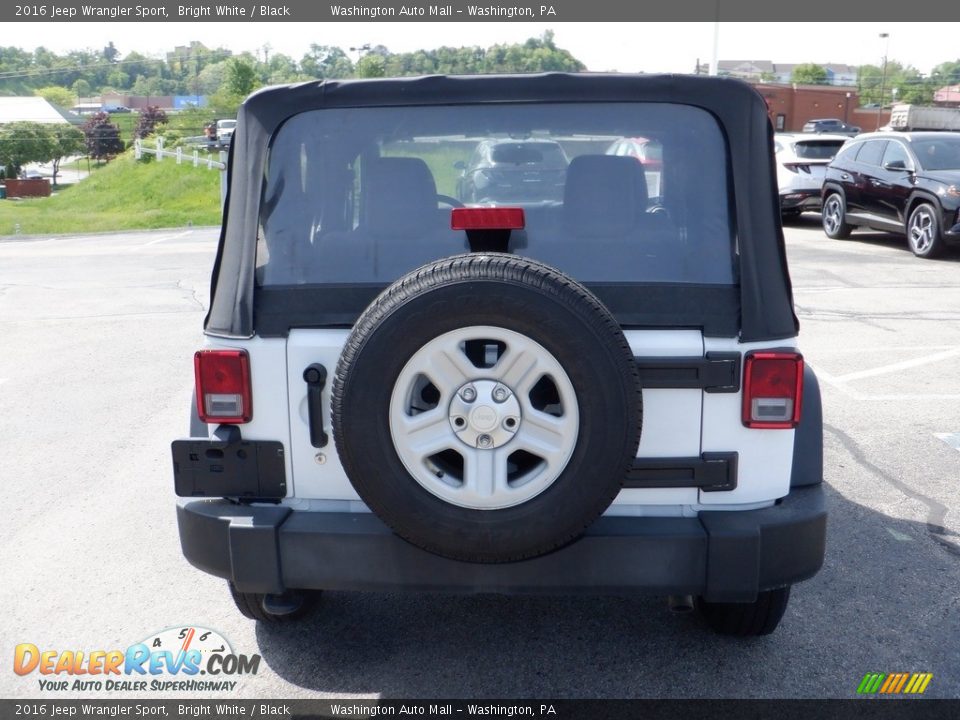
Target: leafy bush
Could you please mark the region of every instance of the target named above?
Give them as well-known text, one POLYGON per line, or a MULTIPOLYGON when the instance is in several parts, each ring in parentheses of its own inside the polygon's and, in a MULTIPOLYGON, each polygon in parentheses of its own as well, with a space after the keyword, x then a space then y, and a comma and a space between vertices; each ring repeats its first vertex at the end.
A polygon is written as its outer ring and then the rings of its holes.
POLYGON ((168 115, 156 105, 148 106, 139 112, 137 124, 134 130, 134 137, 142 139, 156 132, 157 125, 165 125, 168 121, 168 115))
POLYGON ((124 151, 124 144, 120 136, 120 130, 119 126, 111 122, 109 114, 104 111, 91 116, 82 128, 85 138, 87 153, 90 157, 100 160, 104 158, 109 159, 124 151))

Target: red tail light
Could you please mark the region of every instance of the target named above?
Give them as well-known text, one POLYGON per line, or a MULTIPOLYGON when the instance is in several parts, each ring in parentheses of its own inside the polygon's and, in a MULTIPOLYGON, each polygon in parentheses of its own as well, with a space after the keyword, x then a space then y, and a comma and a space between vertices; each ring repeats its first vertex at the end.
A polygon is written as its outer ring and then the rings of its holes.
POLYGON ((797 352, 752 352, 745 357, 742 420, 746 427, 761 429, 784 429, 795 428, 800 421, 803 379, 803 357, 797 352))
POLYGON ((506 230, 523 229, 525 225, 525 217, 523 208, 492 207, 488 208, 454 208, 451 213, 451 230, 506 230))
POLYGON ((196 352, 194 357, 197 405, 201 421, 208 423, 240 424, 250 422, 252 415, 251 380, 249 358, 247 352, 242 350, 206 350, 196 352))

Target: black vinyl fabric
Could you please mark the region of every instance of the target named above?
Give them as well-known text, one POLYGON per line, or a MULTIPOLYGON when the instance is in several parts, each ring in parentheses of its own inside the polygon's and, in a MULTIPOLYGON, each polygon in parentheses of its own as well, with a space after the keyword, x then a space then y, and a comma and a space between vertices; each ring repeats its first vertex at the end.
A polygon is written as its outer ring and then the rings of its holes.
MULTIPOLYGON (((287 119, 301 112, 326 108, 520 102, 670 102, 700 107, 713 114, 728 139, 740 264, 740 338, 745 342, 794 337, 799 326, 793 311, 792 294, 779 215, 779 206, 772 149, 773 135, 763 98, 747 84, 734 79, 671 75, 547 74, 534 75, 434 76, 413 78, 314 82, 268 88, 251 95, 240 109, 228 162, 229 186, 211 289, 211 306, 204 325, 207 334, 240 338, 254 335, 254 273, 261 200, 269 144, 274 134, 287 119)), ((669 324, 670 306, 664 305, 665 322, 669 324)))

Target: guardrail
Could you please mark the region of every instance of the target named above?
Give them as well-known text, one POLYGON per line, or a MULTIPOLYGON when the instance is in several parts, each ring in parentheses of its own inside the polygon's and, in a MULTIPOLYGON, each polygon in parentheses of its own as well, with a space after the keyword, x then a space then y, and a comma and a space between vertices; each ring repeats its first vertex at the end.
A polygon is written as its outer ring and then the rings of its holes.
POLYGON ((217 169, 221 171, 220 181, 221 207, 226 200, 227 181, 226 168, 227 153, 221 150, 218 154, 219 159, 215 160, 211 157, 201 160, 199 150, 195 149, 189 155, 185 153, 183 147, 178 146, 173 151, 164 149, 164 137, 157 137, 155 148, 146 147, 141 139, 134 139, 134 149, 135 159, 140 160, 144 154, 154 155, 159 163, 165 158, 175 158, 176 164, 181 165, 186 162, 195 167, 205 166, 209 169, 217 169))

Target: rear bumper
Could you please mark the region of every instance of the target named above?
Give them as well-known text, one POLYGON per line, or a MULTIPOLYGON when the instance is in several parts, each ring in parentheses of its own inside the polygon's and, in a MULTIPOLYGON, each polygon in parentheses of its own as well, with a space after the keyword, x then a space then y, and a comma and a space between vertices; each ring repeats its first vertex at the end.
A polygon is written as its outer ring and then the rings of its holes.
POLYGON ((231 581, 244 592, 278 593, 291 589, 394 591, 401 590, 465 593, 550 594, 615 594, 640 592, 701 595, 712 601, 750 602, 759 591, 787 585, 812 577, 821 567, 825 550, 826 514, 822 485, 796 488, 777 505, 759 510, 735 512, 710 511, 693 518, 601 517, 581 538, 553 553, 524 561, 500 564, 476 564, 446 559, 419 549, 398 537, 374 515, 367 513, 328 513, 295 511, 283 506, 243 506, 224 500, 194 500, 177 507, 182 550, 190 563, 202 570, 231 581))
POLYGON ((821 209, 821 192, 819 187, 814 189, 797 189, 785 190, 780 193, 780 201, 781 211, 817 211, 821 209))

